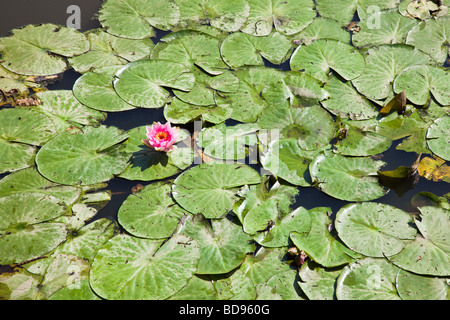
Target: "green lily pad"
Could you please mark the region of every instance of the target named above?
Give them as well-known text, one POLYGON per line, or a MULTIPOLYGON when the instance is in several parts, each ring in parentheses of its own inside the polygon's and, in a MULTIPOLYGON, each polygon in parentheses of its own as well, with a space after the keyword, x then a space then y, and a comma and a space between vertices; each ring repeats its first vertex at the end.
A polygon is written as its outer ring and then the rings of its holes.
POLYGON ((221 274, 229 272, 239 266, 245 258, 246 254, 254 251, 255 247, 250 236, 243 232, 242 227, 227 218, 219 219, 213 219, 210 223, 201 215, 194 216, 190 215, 185 223, 182 232, 193 239, 199 244, 200 250, 200 260, 196 274, 221 274))
POLYGON ((311 224, 310 229, 306 231, 294 230, 290 234, 290 238, 294 244, 298 249, 303 251, 316 262, 325 267, 335 267, 347 264, 355 260, 359 255, 346 247, 343 243, 329 232, 329 227, 332 222, 327 213, 331 213, 331 209, 324 207, 318 207, 309 210, 308 215, 310 216, 311 224))
POLYGON ((63 184, 74 185, 76 184, 87 185, 106 181, 119 174, 125 169, 129 158, 129 154, 125 153, 122 142, 128 138, 128 135, 123 133, 118 129, 114 127, 99 126, 98 128, 87 126, 81 131, 76 130, 64 131, 59 134, 40 149, 36 157, 36 163, 39 171, 43 176, 52 181, 63 184))
POLYGON ((314 161, 311 163, 309 168, 312 179, 316 182, 318 188, 327 194, 338 199, 349 201, 367 201, 377 199, 386 194, 388 190, 381 186, 378 181, 378 171, 385 163, 381 161, 375 161, 367 157, 348 157, 337 154, 331 155, 322 154, 316 157, 314 161))
POLYGON ((417 24, 416 20, 405 17, 399 14, 397 10, 383 11, 377 11, 358 23, 361 29, 360 31, 353 34, 352 38, 352 42, 356 47, 373 46, 385 44, 389 44, 406 43, 406 39, 410 30, 417 24), (374 21, 381 21, 378 27, 373 26, 374 21))
POLYGON ((240 124, 230 127, 222 123, 212 127, 205 128, 200 132, 196 141, 197 141, 198 146, 203 148, 203 153, 214 158, 235 160, 239 159, 243 159, 247 156, 248 152, 246 148, 249 146, 253 146, 257 144, 257 136, 256 134, 259 128, 257 124, 240 124))
POLYGON ((371 202, 354 204, 347 205, 340 209, 336 216, 335 226, 340 238, 349 247, 355 251, 367 256, 376 257, 380 257, 391 256, 399 252, 413 239, 416 234, 416 229, 411 226, 412 222, 411 216, 402 210, 389 205, 371 202))
POLYGON ((100 29, 95 29, 85 33, 90 43, 90 50, 86 53, 67 59, 75 71, 82 73, 98 68, 120 65, 124 65, 129 62, 146 58, 149 58, 151 50, 153 49, 154 45, 150 38, 139 40, 123 38, 112 35, 100 29))
POLYGON ((167 241, 145 239, 133 237, 124 234, 120 234, 108 241, 98 253, 92 266, 90 277, 90 284, 96 294, 105 299, 114 300, 133 300, 137 299, 154 300, 166 299, 182 289, 193 276, 196 271, 200 256, 200 251, 196 242, 182 234, 176 234, 167 241))
POLYGON ((171 196, 171 182, 156 182, 145 187, 136 193, 128 196, 119 209, 118 214, 118 221, 123 228, 132 235, 142 238, 157 239, 164 239, 172 235, 180 220, 186 212, 174 202, 171 196))
POLYGON ((29 167, 33 165, 37 149, 36 147, 44 144, 56 134, 56 130, 54 124, 49 117, 35 110, 24 108, 6 108, 0 110, 1 119, 0 134, 0 151, 2 155, 0 162, 0 173, 10 172, 29 167))
POLYGON ((398 273, 400 269, 383 259, 365 258, 365 259, 354 262, 346 266, 342 271, 337 281, 336 288, 336 295, 339 300, 400 300, 395 284, 398 273))
POLYGON ((81 54, 89 50, 89 42, 85 36, 75 29, 53 24, 42 24, 40 25, 28 25, 20 29, 14 29, 11 36, 0 39, 0 52, 2 55, 2 66, 15 73, 26 75, 39 76, 52 75, 64 72, 68 67, 64 57, 70 57, 81 54))
POLYGON ((450 162, 450 143, 449 139, 450 125, 450 115, 444 115, 434 121, 428 129, 426 137, 427 144, 430 149, 433 153, 446 160, 450 162))
POLYGON ((268 35, 263 37, 254 36, 241 32, 230 33, 221 43, 220 51, 223 59, 227 65, 234 69, 244 66, 257 65, 264 65, 264 59, 265 59, 273 64, 279 65, 288 59, 291 52, 292 44, 286 36, 278 32, 275 31, 268 35))
POLYGON ((47 300, 80 300, 84 301, 89 300, 102 300, 94 293, 89 284, 89 279, 84 279, 86 280, 82 280, 71 286, 67 286, 60 289, 51 295, 47 300))
POLYGON ((211 162, 209 163, 203 163, 188 170, 179 175, 175 180, 172 190, 172 194, 177 203, 190 212, 196 214, 201 213, 207 218, 219 218, 223 216, 231 209, 233 205, 238 199, 236 194, 242 186, 250 184, 256 184, 260 182, 260 176, 257 171, 246 165, 228 164, 211 162))
MULTIPOLYGON (((174 150, 170 152, 157 151, 146 146, 142 141, 146 136, 146 126, 141 126, 132 129, 127 132, 129 139, 125 146, 124 152, 128 153, 131 157, 130 162, 124 171, 120 175, 121 178, 132 180, 139 180, 146 181, 162 179, 175 175, 185 169, 192 164, 193 158, 193 150, 189 147, 178 147, 174 150)), ((180 134, 179 140, 182 136, 180 134)))
POLYGON ((42 299, 42 295, 38 288, 39 284, 42 280, 42 278, 27 271, 26 269, 21 268, 15 270, 15 272, 6 273, 2 273, 2 277, 0 277, 0 297, 5 300, 37 300, 42 299))
POLYGON ((393 83, 396 77, 406 68, 414 65, 427 64, 433 64, 433 59, 421 51, 409 46, 398 44, 400 45, 382 45, 369 49, 365 55, 365 60, 366 66, 364 72, 358 77, 352 80, 352 83, 358 91, 369 99, 378 100, 383 100, 394 95, 393 88, 393 83))
MULTIPOLYGON (((5 95, 14 94, 15 91, 18 91, 19 94, 27 94, 29 88, 34 88, 38 89, 42 86, 40 84, 33 81, 28 77, 11 72, 6 69, 0 65, 0 92, 5 95)), ((0 94, 0 103, 7 100, 0 94)))
POLYGON ((336 20, 328 18, 322 17, 316 17, 307 27, 300 32, 292 35, 290 37, 295 44, 303 44, 307 46, 316 40, 323 39, 328 39, 335 40, 339 41, 343 43, 350 43, 350 33, 342 28, 341 27, 342 25, 336 20))
POLYGON ((379 113, 379 111, 373 103, 366 99, 363 95, 359 94, 350 82, 344 82, 335 77, 333 77, 327 82, 323 88, 325 90, 329 93, 330 99, 321 101, 321 105, 331 113, 342 118, 349 118, 353 120, 365 120, 375 118, 379 113))
POLYGON ((195 79, 193 75, 189 70, 181 64, 165 60, 144 60, 132 62, 128 64, 117 72, 113 85, 118 95, 127 102, 135 106, 146 108, 161 108, 168 100, 171 94, 162 86, 185 91, 192 89, 195 79))
POLYGON ((233 110, 229 104, 223 103, 216 101, 218 104, 204 106, 194 105, 183 101, 175 97, 170 103, 165 105, 164 110, 164 116, 166 120, 172 123, 183 124, 197 120, 207 121, 216 124, 223 122, 232 116, 233 110))
POLYGON ((246 21, 250 10, 249 4, 244 0, 231 0, 227 1, 213 0, 175 0, 176 5, 180 8, 180 20, 179 25, 186 27, 190 27, 192 25, 205 24, 209 24, 215 28, 227 32, 234 32, 240 29, 246 21))
POLYGON ((73 88, 73 94, 77 100, 87 107, 101 111, 110 112, 116 112, 130 110, 136 107, 128 103, 118 96, 113 86, 113 82, 114 76, 118 70, 122 68, 122 65, 118 66, 113 66, 97 68, 93 71, 86 72, 75 81, 73 88))
POLYGON ((0 224, 0 247, 2 254, 0 258, 0 264, 7 265, 5 264, 19 263, 36 258, 51 251, 66 239, 67 231, 64 224, 50 221, 53 219, 66 213, 67 211, 65 204, 55 197, 38 193, 19 193, 0 198, 0 215, 2 218, 0 224))
POLYGON ((95 110, 85 106, 78 101, 71 90, 53 90, 49 91, 45 91, 36 93, 36 97, 41 101, 38 107, 40 111, 48 116, 54 123, 59 133, 73 126, 79 127, 82 126, 97 126, 106 119, 106 114, 102 112, 95 110))
POLYGON ((436 19, 430 19, 415 26, 408 34, 406 41, 406 43, 414 46, 430 55, 437 63, 442 64, 446 61, 447 55, 449 51, 449 44, 448 35, 450 32, 450 19, 448 15, 444 17, 439 17, 436 19))
POLYGON ((417 235, 414 241, 410 242, 402 251, 395 255, 388 258, 391 262, 405 270, 418 274, 426 275, 445 276, 450 275, 450 247, 448 241, 449 217, 450 211, 436 206, 423 206, 418 208, 420 212, 420 221, 415 219, 415 223, 418 228, 421 235, 417 235))
POLYGON ((450 105, 450 93, 447 91, 450 86, 450 73, 443 69, 427 65, 416 65, 407 68, 398 75, 394 82, 394 91, 397 93, 401 92, 405 89, 407 99, 415 104, 421 105, 425 105, 430 98, 430 92, 439 104, 444 105, 450 105))
POLYGON ((305 150, 314 150, 328 145, 331 140, 334 136, 335 130, 335 124, 331 115, 319 105, 313 105, 309 107, 289 107, 285 105, 276 105, 268 107, 258 120, 258 125, 263 129, 280 129, 280 138, 294 139, 298 139, 300 147, 305 150))
POLYGON ((146 0, 106 0, 100 9, 98 19, 107 32, 120 37, 135 39, 142 39, 154 36, 155 34, 153 27, 158 29, 167 30, 174 26, 179 21, 180 13, 178 8, 172 1, 146 0))
POLYGON ((366 19, 368 14, 375 10, 378 11, 386 9, 396 8, 400 0, 337 0, 339 1, 332 0, 316 0, 316 7, 320 15, 321 16, 336 19, 343 25, 348 24, 352 19, 356 11, 360 20, 366 19))
POLYGON ((316 40, 311 45, 298 47, 291 56, 290 63, 291 70, 304 70, 304 72, 324 82, 327 81, 329 72, 332 70, 348 81, 357 78, 363 71, 365 67, 364 57, 357 50, 349 44, 340 42, 335 40, 316 40))
POLYGON ((245 24, 241 29, 241 31, 255 36, 268 36, 272 30, 272 26, 279 32, 288 35, 299 32, 309 25, 316 16, 316 14, 313 1, 308 0, 294 1, 290 2, 279 0, 248 0, 250 7, 249 15, 245 24))
POLYGON ((172 296, 167 299, 169 300, 217 300, 217 293, 214 287, 213 281, 209 280, 209 276, 195 275, 188 282, 186 286, 182 288, 182 289, 172 296))
POLYGON ((449 286, 446 279, 435 277, 426 277, 405 271, 406 270, 400 270, 397 276, 396 284, 399 295, 403 300, 448 300, 449 292, 449 286))

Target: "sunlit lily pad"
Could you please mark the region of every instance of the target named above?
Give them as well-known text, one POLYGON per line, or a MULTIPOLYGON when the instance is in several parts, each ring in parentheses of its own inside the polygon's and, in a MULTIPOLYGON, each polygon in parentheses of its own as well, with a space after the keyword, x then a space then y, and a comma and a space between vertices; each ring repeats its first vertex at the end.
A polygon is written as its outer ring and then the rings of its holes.
POLYGON ((68 67, 64 57, 70 57, 81 54, 89 50, 89 42, 85 35, 74 29, 52 24, 42 24, 40 25, 29 25, 20 29, 14 29, 11 36, 0 39, 0 53, 2 53, 2 66, 11 71, 20 74, 38 76, 51 75, 64 72, 68 67))
POLYGON ((74 84, 73 89, 73 93, 77 100, 87 107, 101 111, 110 112, 114 112, 130 110, 136 107, 128 103, 118 96, 113 86, 113 77, 118 70, 122 68, 122 65, 118 66, 113 66, 98 68, 96 70, 87 72, 78 78, 74 84))
POLYGON ((388 190, 381 186, 378 181, 377 171, 386 163, 380 161, 376 161, 366 157, 348 157, 337 154, 331 156, 322 154, 315 158, 309 167, 311 176, 318 188, 327 194, 338 199, 349 201, 367 201, 377 199, 386 194, 388 190))
POLYGON ((357 47, 372 46, 386 44, 390 44, 405 43, 409 31, 417 24, 416 20, 408 18, 398 14, 397 10, 393 10, 389 11, 376 11, 358 23, 361 29, 360 31, 353 34, 352 43, 357 47), (376 21, 379 21, 379 25, 374 25, 376 21))
POLYGON ((296 33, 307 27, 316 16, 316 14, 313 1, 308 0, 292 1, 293 2, 277 0, 249 0, 250 12, 247 20, 245 24, 241 29, 244 32, 256 36, 266 36, 270 34, 273 26, 277 31, 288 35, 296 33))
POLYGON ((193 87, 195 79, 193 75, 189 70, 181 64, 165 60, 145 60, 132 62, 121 69, 116 73, 116 78, 114 81, 114 88, 120 97, 132 105, 145 108, 158 108, 163 106, 168 100, 171 94, 162 86, 181 90, 188 91, 193 87))
POLYGON ((200 250, 200 260, 198 265, 197 274, 221 274, 229 272, 239 266, 243 261, 247 253, 253 252, 255 248, 251 237, 242 231, 242 227, 227 218, 219 219, 215 219, 209 222, 201 215, 190 215, 186 222, 182 232, 193 239, 199 244, 200 250))
POLYGON ((267 36, 263 37, 257 37, 241 32, 236 32, 229 35, 222 41, 220 50, 223 59, 231 68, 235 69, 242 66, 249 65, 264 65, 264 59, 274 64, 280 64, 289 58, 290 50, 292 46, 291 43, 286 36, 277 32, 274 32, 267 36))
POLYGON ((36 275, 29 272, 25 269, 15 269, 14 272, 6 273, 2 273, 2 276, 0 278, 0 298, 7 300, 37 300, 42 299, 42 295, 38 288, 39 284, 42 280, 42 277, 36 275))
POLYGON ((118 211, 118 220, 121 225, 126 231, 135 236, 143 238, 158 239, 164 239, 170 236, 174 231, 180 220, 186 212, 174 202, 171 196, 171 183, 163 182, 158 182, 145 187, 138 192, 127 197, 118 211))
POLYGON ((51 90, 36 93, 36 96, 40 101, 38 108, 53 121, 58 131, 60 132, 74 126, 79 127, 88 125, 97 126, 106 119, 106 114, 97 110, 85 106, 78 101, 71 90, 51 90))
POLYGON ((343 43, 350 43, 350 33, 342 28, 341 27, 342 25, 336 20, 328 18, 322 17, 316 17, 307 27, 300 32, 290 36, 294 43, 303 44, 308 46, 309 45, 316 40, 323 39, 328 39, 335 40, 339 41, 343 43))
POLYGON ((128 153, 131 157, 130 162, 120 177, 130 180, 140 180, 145 181, 156 180, 166 178, 181 172, 193 163, 193 152, 191 148, 187 147, 180 147, 170 152, 157 151, 146 146, 142 141, 146 136, 146 126, 141 126, 132 129, 127 132, 129 139, 125 146, 124 152, 128 153))
POLYGON ((420 212, 420 219, 415 220, 415 223, 418 228, 421 235, 417 235, 414 241, 410 243, 398 254, 389 257, 389 260, 403 269, 419 274, 441 276, 446 276, 450 275, 450 248, 448 240, 448 231, 450 227, 449 219, 450 211, 436 206, 423 206, 418 208, 420 212))
POLYGON ((401 298, 404 300, 448 300, 449 290, 448 279, 433 277, 426 277, 405 271, 406 270, 400 270, 397 276, 396 283, 397 289, 401 298))
POLYGON ((426 64, 433 64, 433 59, 421 51, 409 46, 401 45, 383 45, 369 49, 365 55, 365 60, 366 66, 363 73, 357 78, 352 80, 353 84, 360 93, 370 99, 379 100, 383 100, 394 95, 392 86, 395 79, 405 68, 415 65, 426 64))
POLYGON ((39 151, 36 157, 36 161, 39 172, 49 180, 63 184, 73 185, 77 184, 86 185, 102 182, 110 179, 115 175, 120 174, 125 168, 130 155, 124 152, 124 147, 122 142, 128 138, 128 135, 113 127, 99 126, 98 128, 87 126, 82 131, 72 130, 62 132, 42 147, 39 151))
POLYGON ((105 27, 107 32, 120 37, 135 39, 144 39, 155 35, 153 27, 158 29, 167 30, 179 21, 180 13, 178 7, 171 1, 163 0, 165 1, 153 0, 149 1, 145 0, 106 0, 100 9, 98 18, 103 27, 105 27))
POLYGON ((240 29, 246 21, 250 10, 249 4, 244 0, 231 0, 227 1, 215 0, 175 0, 176 5, 180 8, 180 20, 179 24, 182 26, 189 27, 190 25, 209 24, 218 29, 228 32, 234 32, 240 29))
POLYGON ((329 72, 332 70, 347 80, 351 80, 358 77, 363 71, 365 67, 364 57, 357 50, 349 44, 340 42, 335 40, 317 40, 310 45, 298 47, 291 56, 290 63, 291 70, 304 70, 304 72, 324 82, 327 81, 329 72))
POLYGON ((395 284, 397 274, 400 269, 383 259, 366 258, 352 263, 346 266, 342 271, 337 281, 336 288, 336 295, 339 300, 400 300, 395 284))
POLYGON ((340 209, 336 216, 335 226, 340 238, 347 246, 355 251, 367 256, 376 257, 380 257, 391 256, 399 252, 413 239, 416 234, 416 229, 411 226, 412 222, 411 216, 402 210, 389 205, 378 203, 367 202, 355 204, 347 205, 340 209))
POLYGON ((56 133, 56 128, 50 118, 43 114, 34 110, 23 108, 5 108, 0 111, 1 124, 0 129, 0 152, 2 155, 0 162, 0 172, 10 172, 29 167, 33 165, 34 160, 37 149, 36 147, 42 145, 53 137, 56 133))
POLYGON ((428 128, 426 139, 427 137, 427 144, 433 153, 446 160, 450 161, 450 143, 449 139, 450 135, 450 115, 446 115, 435 120, 433 124, 428 128))
POLYGON ((0 198, 0 214, 1 218, 0 227, 0 247, 2 254, 0 258, 0 263, 4 265, 15 263, 20 263, 40 256, 49 252, 66 239, 67 231, 64 224, 53 222, 50 220, 66 213, 67 211, 65 204, 55 197, 38 193, 19 193, 0 198))
POLYGON ((256 287, 257 300, 304 300, 304 296, 301 291, 298 285, 297 280, 296 272, 292 270, 288 270, 280 273, 273 276, 265 283, 259 283, 256 287))
POLYGON ((444 17, 440 17, 436 19, 430 19, 425 22, 423 22, 411 29, 407 38, 406 43, 414 46, 430 55, 437 63, 442 64, 445 62, 449 48, 448 34, 450 33, 450 19, 449 15, 444 17))
POLYGON ((317 207, 307 211, 311 221, 311 228, 305 232, 300 230, 293 230, 290 235, 290 238, 294 244, 298 249, 303 251, 316 262, 325 267, 335 267, 350 263, 360 256, 348 248, 339 240, 329 232, 329 227, 332 222, 327 213, 331 213, 331 209, 324 207, 317 207))
POLYGON ((67 59, 76 72, 83 73, 98 68, 110 66, 123 65, 129 62, 146 58, 148 58, 154 45, 151 39, 135 40, 118 37, 110 34, 100 29, 95 29, 86 33, 85 33, 90 43, 90 50, 86 53, 67 59))
POLYGON ((260 182, 260 176, 257 171, 246 165, 229 164, 212 162, 210 163, 203 163, 184 172, 177 177, 174 182, 172 194, 178 204, 187 210, 194 214, 201 213, 207 218, 219 218, 223 216, 231 209, 233 205, 238 199, 236 194, 241 187, 248 184, 256 184, 260 182))
POLYGON ((93 264, 90 276, 90 284, 95 293, 106 299, 115 300, 133 300, 137 299, 158 300, 167 298, 182 289, 193 276, 197 269, 197 265, 200 257, 200 251, 197 243, 184 235, 176 234, 167 241, 144 239, 121 234, 108 241, 99 251, 93 264))

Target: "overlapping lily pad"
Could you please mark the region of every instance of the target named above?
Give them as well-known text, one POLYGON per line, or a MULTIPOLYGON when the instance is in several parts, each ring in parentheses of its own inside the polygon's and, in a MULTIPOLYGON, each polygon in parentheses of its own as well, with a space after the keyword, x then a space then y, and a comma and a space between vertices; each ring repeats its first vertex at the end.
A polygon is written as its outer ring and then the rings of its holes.
POLYGON ((0 51, 2 54, 2 66, 11 71, 19 74, 37 76, 53 75, 64 72, 68 67, 64 57, 70 57, 81 54, 89 50, 89 42, 83 34, 74 29, 52 24, 42 24, 40 25, 29 25, 19 29, 14 29, 11 36, 0 39, 0 51))
POLYGON ((450 129, 450 115, 445 115, 437 119, 433 123, 429 128, 427 132, 427 145, 435 154, 444 159, 450 161, 449 133, 450 129))

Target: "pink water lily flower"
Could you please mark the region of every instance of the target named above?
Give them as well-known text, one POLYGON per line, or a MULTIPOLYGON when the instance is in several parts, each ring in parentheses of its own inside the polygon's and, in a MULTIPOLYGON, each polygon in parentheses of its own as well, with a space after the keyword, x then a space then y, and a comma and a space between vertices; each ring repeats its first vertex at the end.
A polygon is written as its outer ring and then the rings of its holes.
POLYGON ((172 151, 177 147, 174 144, 178 138, 179 132, 179 128, 170 126, 172 125, 168 122, 163 125, 159 122, 155 123, 155 121, 152 126, 146 126, 147 131, 146 133, 147 139, 142 140, 143 143, 149 147, 158 151, 162 151, 167 152, 172 151))

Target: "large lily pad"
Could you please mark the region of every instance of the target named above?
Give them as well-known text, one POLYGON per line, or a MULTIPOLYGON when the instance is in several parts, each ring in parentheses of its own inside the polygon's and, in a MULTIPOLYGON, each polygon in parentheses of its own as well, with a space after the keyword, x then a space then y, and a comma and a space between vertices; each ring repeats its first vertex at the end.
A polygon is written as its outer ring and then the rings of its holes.
POLYGON ((449 286, 446 280, 448 279, 433 277, 426 277, 411 273, 404 270, 400 270, 397 276, 396 282, 396 286, 400 296, 404 300, 448 300, 449 292, 449 286))
POLYGON ((184 235, 176 234, 167 241, 144 239, 121 234, 110 240, 100 249, 92 266, 90 277, 90 284, 95 293, 106 299, 119 300, 151 299, 156 300, 168 298, 183 288, 193 276, 197 269, 197 265, 200 257, 200 251, 197 243, 184 235))
POLYGON ((350 33, 342 28, 340 23, 336 20, 323 17, 316 17, 307 27, 300 32, 290 36, 293 40, 294 43, 309 45, 316 40, 321 39, 328 39, 335 40, 339 41, 343 43, 350 43, 350 33))
POLYGON ((114 87, 119 96, 127 102, 135 106, 146 108, 157 108, 162 107, 168 100, 171 94, 162 86, 185 91, 189 91, 193 86, 195 79, 192 73, 186 67, 181 64, 165 60, 145 60, 132 62, 128 64, 117 72, 114 82, 114 87))
POLYGON ((358 252, 367 256, 378 257, 391 256, 401 251, 414 237, 417 231, 411 226, 412 222, 411 216, 407 213, 401 210, 389 205, 378 203, 367 202, 347 205, 340 209, 336 216, 335 226, 340 238, 347 246, 358 252))
POLYGON ((309 25, 316 15, 313 1, 309 0, 293 1, 271 0, 247 0, 250 6, 250 10, 248 18, 245 24, 241 29, 244 32, 256 36, 268 36, 272 30, 272 26, 279 32, 289 35, 299 32, 309 25))
POLYGON ((106 0, 103 4, 99 12, 99 20, 103 27, 105 27, 107 32, 120 37, 135 39, 142 39, 154 36, 155 34, 153 27, 158 29, 167 30, 174 26, 179 21, 180 13, 178 7, 171 1, 163 0, 165 1, 153 0, 149 1, 145 0, 106 0))
POLYGON ((76 72, 83 73, 98 68, 110 66, 123 65, 131 61, 139 60, 144 58, 148 58, 154 45, 151 39, 135 40, 118 37, 110 34, 100 29, 95 29, 85 34, 90 43, 90 48, 88 52, 68 59, 69 62, 76 72))
MULTIPOLYGON (((146 126, 142 126, 131 129, 127 132, 129 139, 126 144, 124 151, 131 156, 130 162, 124 171, 119 176, 129 180, 137 180, 146 181, 162 179, 172 176, 182 171, 192 164, 193 158, 193 152, 191 148, 187 147, 180 147, 170 152, 157 151, 146 146, 142 141, 146 136, 146 126)), ((180 134, 179 139, 184 136, 180 134)))
POLYGON ((401 270, 384 259, 365 258, 365 259, 354 262, 346 266, 340 274, 336 284, 336 295, 339 300, 400 300, 395 284, 397 273, 401 270))
POLYGON ((239 266, 245 258, 246 254, 254 251, 255 247, 250 236, 243 232, 242 227, 234 221, 227 218, 213 220, 209 223, 202 215, 191 215, 187 219, 183 228, 183 233, 195 240, 199 244, 200 250, 200 260, 198 265, 197 274, 221 274, 229 272, 239 266))
POLYGON ((373 160, 367 157, 348 157, 337 154, 333 155, 327 155, 323 154, 316 157, 309 167, 311 176, 318 188, 327 194, 338 199, 349 201, 367 201, 377 199, 386 194, 388 190, 383 187, 379 184, 377 171, 384 165, 384 162, 373 160))
POLYGON ((427 65, 416 65, 407 68, 398 75, 394 82, 394 92, 399 93, 405 90, 407 99, 413 103, 419 105, 424 105, 430 100, 430 92, 436 101, 442 105, 450 105, 450 93, 447 91, 450 86, 450 73, 443 69, 427 65))
POLYGON ((89 42, 83 34, 73 28, 69 28, 52 24, 43 24, 39 25, 29 25, 21 29, 14 29, 11 36, 0 39, 0 53, 2 53, 2 66, 11 71, 20 74, 38 76, 52 75, 64 72, 68 67, 64 57, 70 57, 81 54, 89 50, 89 42))
POLYGON ((40 149, 36 157, 36 161, 39 172, 49 180, 63 184, 73 185, 77 184, 86 185, 102 182, 110 179, 115 175, 120 174, 125 168, 130 155, 123 151, 124 147, 121 143, 129 137, 115 127, 100 126, 97 128, 86 126, 82 131, 74 130, 64 131, 59 134, 40 149))
POLYGON ((348 81, 357 78, 363 71, 365 67, 364 57, 357 50, 349 44, 340 42, 335 40, 317 40, 310 45, 298 47, 291 56, 290 63, 291 70, 304 70, 304 72, 324 82, 327 81, 329 72, 332 70, 348 81))
POLYGON ((379 100, 383 100, 394 95, 393 88, 393 83, 396 77, 406 68, 414 65, 427 64, 433 64, 433 59, 426 54, 412 47, 403 45, 382 45, 377 47, 369 49, 365 55, 365 60, 366 66, 364 72, 358 77, 352 80, 353 84, 360 93, 370 99, 379 100))
POLYGON ((450 115, 444 115, 434 121, 429 128, 426 136, 427 140, 427 144, 433 153, 446 160, 450 161, 450 143, 449 139, 450 135, 450 115))
POLYGON ((260 182, 260 176, 257 171, 246 165, 230 164, 211 162, 209 163, 203 163, 184 172, 177 177, 174 182, 172 194, 177 203, 190 212, 196 214, 201 213, 207 218, 219 218, 223 216, 232 208, 233 204, 239 199, 236 194, 241 187, 248 184, 256 184, 260 182))
POLYGON ((135 236, 143 238, 156 239, 164 239, 172 235, 180 220, 186 212, 174 202, 171 196, 171 182, 158 182, 147 186, 136 193, 129 196, 123 203, 118 212, 118 220, 121 225, 126 231, 135 236))
POLYGON ((50 221, 53 219, 66 213, 67 211, 65 204, 55 197, 38 193, 19 193, 0 198, 0 214, 1 218, 0 227, 0 247, 2 254, 0 258, 0 263, 4 265, 15 263, 19 263, 36 258, 51 251, 66 239, 67 231, 64 224, 50 221))

